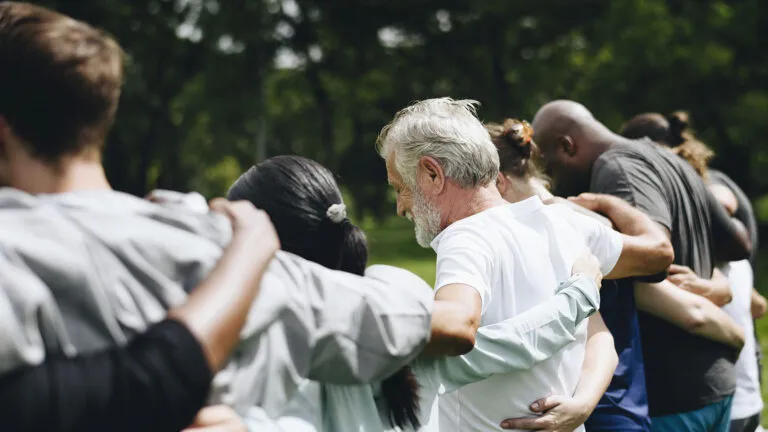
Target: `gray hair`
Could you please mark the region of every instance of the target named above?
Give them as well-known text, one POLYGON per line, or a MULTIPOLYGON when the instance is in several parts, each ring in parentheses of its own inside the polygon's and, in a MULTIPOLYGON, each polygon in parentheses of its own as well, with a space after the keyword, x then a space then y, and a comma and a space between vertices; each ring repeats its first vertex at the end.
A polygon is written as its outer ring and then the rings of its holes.
POLYGON ((424 156, 432 157, 440 164, 446 176, 454 181, 462 188, 484 186, 496 180, 499 173, 499 158, 497 150, 491 140, 488 132, 476 115, 477 100, 456 100, 446 97, 417 102, 397 112, 393 120, 381 130, 376 143, 379 154, 386 159, 394 151, 395 158, 394 164, 407 185, 414 187, 419 159, 424 156))

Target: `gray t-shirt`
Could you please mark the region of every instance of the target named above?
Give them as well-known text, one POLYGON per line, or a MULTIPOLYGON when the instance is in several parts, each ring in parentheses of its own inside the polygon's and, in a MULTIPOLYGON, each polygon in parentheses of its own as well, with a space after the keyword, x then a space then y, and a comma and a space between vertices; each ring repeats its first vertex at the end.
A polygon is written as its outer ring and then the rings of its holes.
MULTIPOLYGON (((647 140, 640 140, 635 142, 618 144, 602 154, 595 164, 592 173, 591 192, 610 194, 622 198, 643 212, 670 232, 676 263, 688 266, 702 278, 711 278, 714 267, 714 238, 729 228, 723 224, 730 224, 728 217, 690 165, 670 151, 647 140)), ((650 413, 652 417, 695 410, 719 401, 734 392, 735 382, 733 373, 734 351, 729 347, 694 335, 651 315, 639 312, 650 413)), ((632 289, 630 281, 623 281, 624 288, 632 289)))

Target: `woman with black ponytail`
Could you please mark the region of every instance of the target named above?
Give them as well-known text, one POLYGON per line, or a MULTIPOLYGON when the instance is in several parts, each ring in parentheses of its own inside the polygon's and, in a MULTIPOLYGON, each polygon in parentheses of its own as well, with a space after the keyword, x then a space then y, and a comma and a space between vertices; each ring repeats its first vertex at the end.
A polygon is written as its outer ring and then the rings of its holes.
MULTIPOLYGON (((228 193, 229 200, 248 200, 271 217, 280 239, 282 249, 329 268, 340 270, 363 276, 367 265, 368 253, 366 238, 362 230, 350 221, 338 186, 332 173, 317 162, 299 156, 276 156, 252 167, 233 184, 228 193)), ((408 425, 418 429, 418 398, 416 381, 409 367, 405 367, 381 383, 381 393, 388 419, 396 426, 405 429, 408 425)))

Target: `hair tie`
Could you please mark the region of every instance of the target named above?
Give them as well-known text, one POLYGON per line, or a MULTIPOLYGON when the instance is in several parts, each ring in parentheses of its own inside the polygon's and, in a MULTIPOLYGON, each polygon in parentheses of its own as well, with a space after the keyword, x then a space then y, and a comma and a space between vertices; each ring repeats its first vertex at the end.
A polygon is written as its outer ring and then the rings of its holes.
POLYGON ((347 217, 346 206, 342 203, 340 204, 333 204, 327 209, 326 215, 332 222, 337 223, 342 223, 347 217))
POLYGON ((521 121, 523 122, 516 123, 504 131, 504 135, 508 136, 510 138, 518 143, 518 146, 523 147, 528 146, 532 140, 533 130, 529 123, 526 121, 521 121))

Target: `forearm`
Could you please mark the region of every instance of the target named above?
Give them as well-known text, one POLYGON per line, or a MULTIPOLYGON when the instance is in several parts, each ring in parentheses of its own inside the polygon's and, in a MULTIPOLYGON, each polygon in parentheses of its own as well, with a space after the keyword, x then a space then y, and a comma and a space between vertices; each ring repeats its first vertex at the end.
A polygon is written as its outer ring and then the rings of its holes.
POLYGON ((183 325, 172 320, 165 320, 153 326, 123 347, 115 347, 101 352, 70 358, 49 358, 41 365, 13 372, 0 379, 0 399, 3 409, 0 419, 0 429, 7 432, 41 430, 52 432, 63 432, 87 430, 142 431, 170 432, 179 430, 191 423, 197 412, 203 405, 209 389, 212 375, 208 368, 204 351, 196 339, 183 325))
POLYGON ((673 324, 693 334, 740 349, 744 344, 744 332, 727 314, 708 300, 700 296, 678 288, 668 281, 664 281, 656 284, 648 284, 636 283, 635 288, 635 295, 638 308, 673 324))
POLYGON ((732 218, 711 193, 707 190, 707 202, 711 220, 711 227, 713 236, 714 246, 713 250, 716 260, 722 262, 736 261, 749 258, 752 248, 751 240, 748 232, 745 226, 738 219, 732 218))
POLYGON ((203 345, 211 369, 215 371, 220 369, 239 340, 239 333, 245 322, 249 310, 258 292, 258 284, 274 254, 272 249, 259 250, 252 246, 258 239, 247 236, 235 236, 230 244, 225 250, 217 265, 208 276, 190 295, 186 303, 169 311, 169 316, 185 324, 203 345))
POLYGON ((613 337, 605 325, 599 313, 589 319, 589 334, 585 350, 585 356, 579 381, 573 397, 586 410, 591 413, 610 384, 618 362, 618 357, 615 349, 613 337))
POLYGON ((606 277, 612 279, 634 276, 647 276, 664 272, 674 259, 674 251, 669 240, 669 233, 661 226, 652 220, 641 211, 619 198, 605 195, 598 195, 593 204, 597 210, 610 218, 619 232, 623 235, 623 246, 621 255, 614 269, 606 277))

